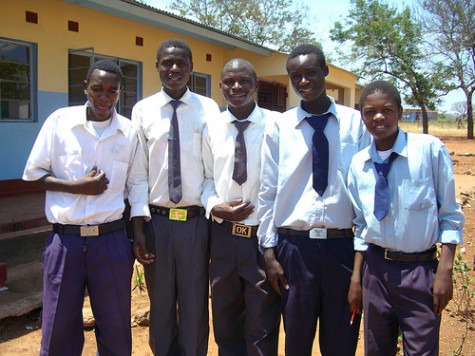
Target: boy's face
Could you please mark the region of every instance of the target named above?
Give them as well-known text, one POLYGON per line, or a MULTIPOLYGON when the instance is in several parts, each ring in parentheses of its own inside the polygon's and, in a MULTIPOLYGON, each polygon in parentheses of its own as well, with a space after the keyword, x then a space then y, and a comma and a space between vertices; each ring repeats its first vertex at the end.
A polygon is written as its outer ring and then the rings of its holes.
POLYGON ((191 74, 192 68, 192 63, 186 55, 185 49, 174 47, 169 47, 165 48, 156 64, 157 71, 159 72, 160 79, 164 88, 164 91, 171 97, 178 100, 185 93, 187 84, 191 74))
POLYGON ((254 94, 256 93, 258 86, 252 71, 249 67, 236 61, 222 71, 220 86, 221 91, 229 107, 237 109, 251 107, 249 106, 254 106, 254 94))
POLYGON ((313 53, 305 55, 300 55, 289 60, 287 67, 288 74, 295 92, 306 102, 312 102, 324 96, 326 97, 325 86, 325 78, 328 74, 328 67, 326 66, 322 68, 321 64, 318 60, 317 56, 313 53))
POLYGON ((377 92, 367 96, 364 100, 363 106, 361 109, 364 123, 366 127, 375 140, 376 148, 381 151, 388 150, 392 148, 396 139, 398 131, 398 121, 402 116, 402 109, 398 107, 395 100, 384 93, 377 92))
POLYGON ((119 98, 120 90, 120 77, 116 74, 102 70, 96 69, 91 73, 89 82, 84 81, 84 93, 86 94, 89 108, 88 113, 88 120, 95 121, 104 121, 109 119, 119 98))

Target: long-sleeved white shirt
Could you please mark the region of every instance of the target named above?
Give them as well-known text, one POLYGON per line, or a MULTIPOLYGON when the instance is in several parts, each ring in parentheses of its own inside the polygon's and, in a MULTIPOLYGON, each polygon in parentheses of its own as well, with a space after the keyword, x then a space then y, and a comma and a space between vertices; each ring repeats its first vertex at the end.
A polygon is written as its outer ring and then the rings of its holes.
MULTIPOLYGON (((261 149, 266 123, 273 122, 280 113, 261 108, 256 106, 247 119, 250 123, 244 133, 244 140, 246 145, 247 159, 247 180, 241 186, 232 179, 234 167, 235 144, 238 131, 233 123, 236 119, 229 110, 224 111, 220 116, 208 121, 203 132, 203 158, 205 169, 205 180, 202 198, 202 203, 206 208, 208 218, 211 211, 216 204, 238 199, 249 202, 256 207, 254 212, 241 223, 248 225, 257 225, 257 199, 260 182, 261 149)), ((221 222, 221 218, 213 217, 216 221, 221 222)))
POLYGON ((177 205, 169 200, 168 185, 168 136, 173 109, 170 103, 172 99, 163 90, 159 92, 142 100, 135 105, 132 112, 132 121, 138 129, 144 148, 143 154, 138 158, 140 162, 138 174, 148 180, 148 190, 140 199, 140 203, 136 202, 136 210, 132 205, 131 216, 141 216, 150 217, 149 204, 167 207, 178 207, 196 205, 201 205, 201 196, 204 179, 204 172, 202 156, 202 133, 206 120, 220 115, 219 106, 211 99, 188 91, 179 99, 181 103, 177 109, 177 115, 179 126, 181 170, 182 184, 182 199, 177 205))
POLYGON ((371 143, 371 137, 366 131, 359 112, 353 109, 332 103, 328 110, 332 115, 329 119, 324 131, 329 143, 329 161, 328 186, 321 197, 313 190, 312 173, 312 138, 314 131, 305 118, 312 115, 302 109, 301 105, 282 114, 272 129, 267 132, 264 139, 258 214, 260 222, 258 233, 259 243, 262 248, 276 247, 278 239, 277 228, 282 227, 298 230, 309 230, 315 227, 322 227, 330 229, 341 229, 352 228, 354 215, 346 184, 347 174, 352 157, 361 149, 371 143))

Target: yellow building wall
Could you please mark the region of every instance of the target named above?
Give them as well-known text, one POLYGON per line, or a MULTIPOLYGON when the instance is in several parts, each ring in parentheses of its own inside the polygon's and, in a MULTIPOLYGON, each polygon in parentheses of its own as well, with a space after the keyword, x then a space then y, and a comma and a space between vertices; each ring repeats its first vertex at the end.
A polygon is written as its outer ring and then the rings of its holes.
MULTIPOLYGON (((288 95, 288 106, 292 107, 298 104, 299 98, 293 91, 287 75, 285 66, 287 58, 286 54, 274 52, 268 57, 241 49, 230 50, 220 46, 184 36, 148 25, 132 21, 59 0, 18 0, 4 2, 0 14, 0 37, 38 43, 38 91, 68 92, 68 50, 93 47, 96 54, 143 62, 143 97, 148 96, 158 91, 161 85, 155 66, 156 52, 160 43, 171 37, 181 38, 188 42, 193 51, 194 71, 211 75, 211 96, 221 106, 226 105, 219 90, 219 79, 222 66, 231 58, 242 57, 254 63, 259 79, 277 82, 287 87, 288 95), (26 23, 25 18, 25 11, 31 11, 38 14, 38 24, 26 23), (79 22, 79 32, 68 31, 68 21, 79 22), (137 35, 144 40, 144 46, 138 46, 134 43, 137 35), (206 61, 206 54, 211 54, 212 60, 206 61)), ((330 73, 326 80, 329 86, 343 88, 344 96, 337 101, 353 107, 355 102, 355 75, 330 65, 330 73)))
POLYGON ((143 92, 144 98, 158 91, 161 85, 155 65, 157 49, 161 42, 171 37, 183 38, 191 47, 193 51, 194 71, 211 75, 211 90, 213 98, 222 100, 219 90, 219 76, 223 61, 224 48, 208 43, 183 36, 157 28, 128 20, 58 0, 18 0, 9 2, 5 7, 2 3, 0 14, 0 37, 31 42, 38 44, 38 90, 42 91, 63 92, 68 92, 68 50, 94 47, 94 53, 136 61, 143 63, 143 92), (25 11, 30 11, 38 14, 38 24, 26 23, 25 18, 25 11), (72 32, 68 30, 68 21, 74 21, 79 23, 79 32, 72 32), (136 36, 142 37, 144 41, 143 47, 135 45, 136 36), (208 53, 212 55, 212 62, 205 61, 208 53))

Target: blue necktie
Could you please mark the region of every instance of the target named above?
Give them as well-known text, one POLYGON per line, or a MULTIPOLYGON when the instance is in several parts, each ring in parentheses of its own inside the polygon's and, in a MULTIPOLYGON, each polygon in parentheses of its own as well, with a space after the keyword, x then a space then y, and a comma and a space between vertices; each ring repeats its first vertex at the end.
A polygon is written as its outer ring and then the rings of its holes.
POLYGON ((173 108, 173 115, 170 124, 170 128, 168 138, 168 177, 169 199, 176 204, 181 200, 182 196, 181 171, 180 152, 179 131, 179 127, 176 110, 181 103, 180 101, 174 100, 170 101, 170 103, 173 108))
POLYGON ((241 186, 247 179, 247 156, 246 147, 244 139, 244 132, 251 122, 247 121, 238 121, 236 120, 232 122, 236 127, 238 131, 236 138, 235 147, 234 165, 233 176, 233 180, 241 186))
POLYGON ((374 202, 374 214, 376 218, 380 221, 388 214, 389 210, 389 191, 387 177, 390 168, 392 163, 397 156, 397 153, 393 152, 387 161, 380 164, 375 162, 373 162, 378 175, 376 180, 374 202))
POLYGON ((329 150, 329 144, 324 132, 328 119, 333 114, 329 113, 305 118, 310 125, 311 125, 314 130, 312 141, 313 143, 312 148, 313 188, 322 197, 328 185, 329 150))

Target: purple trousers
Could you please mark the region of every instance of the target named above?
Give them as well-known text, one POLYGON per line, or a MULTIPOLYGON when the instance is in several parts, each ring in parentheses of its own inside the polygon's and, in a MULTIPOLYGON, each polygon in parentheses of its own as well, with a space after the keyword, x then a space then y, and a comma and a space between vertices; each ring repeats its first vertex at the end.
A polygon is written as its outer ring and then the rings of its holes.
POLYGON ((320 351, 323 356, 353 356, 356 350, 360 321, 360 315, 356 315, 354 323, 350 325, 351 314, 347 297, 354 259, 353 238, 317 239, 280 235, 276 251, 276 256, 283 269, 290 286, 288 291, 282 290, 282 310, 286 336, 285 351, 287 356, 311 356, 317 324, 319 322, 319 339, 320 351))
POLYGON ((403 337, 403 343, 404 355, 409 356, 438 355, 439 345, 439 333, 441 318, 433 312, 433 293, 434 275, 437 268, 437 260, 420 263, 404 263, 386 260, 383 251, 370 245, 366 253, 366 262, 363 275, 364 342, 365 346, 365 355, 372 356, 387 356, 396 355, 397 349, 397 340, 400 329, 403 337))
POLYGON ((270 356, 277 355, 280 318, 280 298, 266 279, 262 254, 258 251, 258 244, 256 236, 249 238, 235 236, 229 231, 217 223, 213 223, 211 230, 211 260, 209 269, 211 286, 214 335, 219 348, 219 356, 259 356, 263 355, 270 356))
POLYGON ((82 310, 86 286, 88 291, 95 320, 95 330, 98 352, 101 356, 131 355, 132 350, 131 331, 131 282, 134 258, 131 244, 124 231, 118 231, 96 237, 85 237, 52 233, 48 239, 43 262, 44 277, 41 355, 57 356, 81 356, 84 340, 82 310))

